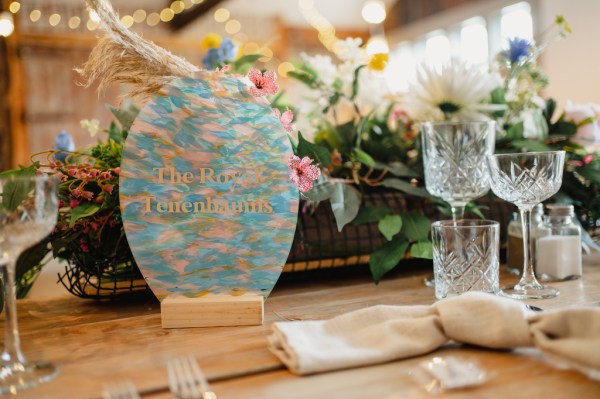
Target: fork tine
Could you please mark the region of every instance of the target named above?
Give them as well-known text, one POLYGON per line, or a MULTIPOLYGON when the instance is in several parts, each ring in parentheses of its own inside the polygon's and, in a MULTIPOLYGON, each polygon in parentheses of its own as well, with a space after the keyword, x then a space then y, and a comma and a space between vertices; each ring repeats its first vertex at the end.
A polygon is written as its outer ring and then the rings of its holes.
POLYGON ((198 364, 193 356, 184 356, 172 359, 167 364, 167 370, 169 382, 169 387, 172 393, 177 397, 181 399, 215 399, 216 395, 210 391, 209 385, 198 364))
POLYGON ((106 384, 104 386, 102 395, 103 399, 140 399, 139 395, 133 383, 129 380, 125 380, 106 384))

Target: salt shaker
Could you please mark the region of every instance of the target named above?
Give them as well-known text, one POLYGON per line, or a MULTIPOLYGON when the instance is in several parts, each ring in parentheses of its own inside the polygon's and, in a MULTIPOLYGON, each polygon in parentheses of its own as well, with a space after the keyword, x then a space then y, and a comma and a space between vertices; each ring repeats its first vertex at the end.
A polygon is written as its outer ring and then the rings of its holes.
POLYGON ((542 280, 567 280, 579 278, 582 274, 582 258, 581 231, 579 225, 574 222, 574 209, 572 205, 556 204, 547 205, 548 215, 544 216, 542 224, 538 226, 537 234, 535 271, 537 276, 542 280))
MULTIPOLYGON (((507 244, 507 266, 509 273, 516 275, 521 275, 524 263, 523 252, 522 225, 519 213, 514 212, 511 220, 508 225, 507 230, 508 241, 507 244)), ((531 213, 531 245, 532 254, 535 255, 535 239, 537 235, 537 227, 542 223, 543 209, 543 204, 538 204, 533 209, 531 213)))

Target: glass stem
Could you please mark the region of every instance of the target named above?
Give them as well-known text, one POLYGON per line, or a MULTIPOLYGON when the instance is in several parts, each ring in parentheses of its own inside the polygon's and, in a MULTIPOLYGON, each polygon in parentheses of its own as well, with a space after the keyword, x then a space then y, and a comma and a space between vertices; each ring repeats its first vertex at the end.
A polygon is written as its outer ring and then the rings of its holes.
POLYGON ((4 340, 4 349, 2 353, 2 360, 7 363, 14 364, 18 363, 23 364, 26 362, 25 358, 20 348, 20 339, 18 329, 16 306, 15 273, 15 261, 11 260, 0 267, 2 274, 2 280, 4 296, 5 329, 4 340))
POLYGON ((462 204, 450 204, 451 206, 451 210, 453 222, 464 218, 465 204, 460 203, 462 204))
POLYGON ((519 285, 525 285, 538 284, 534 274, 533 265, 533 254, 530 248, 531 226, 531 212, 532 208, 519 208, 522 222, 523 250, 524 263, 522 276, 519 285))

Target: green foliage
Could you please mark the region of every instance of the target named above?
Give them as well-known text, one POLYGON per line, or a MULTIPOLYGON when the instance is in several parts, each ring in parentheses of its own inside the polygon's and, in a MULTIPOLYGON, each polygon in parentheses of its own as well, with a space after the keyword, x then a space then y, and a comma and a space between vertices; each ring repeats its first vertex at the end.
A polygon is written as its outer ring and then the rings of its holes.
POLYGON ((393 237, 401 231, 402 225, 402 217, 399 215, 390 215, 385 216, 379 220, 378 227, 379 230, 385 238, 389 241, 391 241, 393 237))
POLYGON ((301 133, 299 131, 298 136, 298 143, 296 155, 302 158, 303 157, 307 156, 313 159, 317 162, 323 167, 327 167, 331 162, 331 155, 328 149, 322 146, 315 144, 308 142, 310 141, 305 140, 301 133))
POLYGON ((375 283, 378 284, 383 276, 388 272, 397 266, 398 263, 403 259, 410 244, 405 238, 398 236, 391 241, 385 244, 381 247, 375 250, 371 255, 369 264, 372 276, 375 283))

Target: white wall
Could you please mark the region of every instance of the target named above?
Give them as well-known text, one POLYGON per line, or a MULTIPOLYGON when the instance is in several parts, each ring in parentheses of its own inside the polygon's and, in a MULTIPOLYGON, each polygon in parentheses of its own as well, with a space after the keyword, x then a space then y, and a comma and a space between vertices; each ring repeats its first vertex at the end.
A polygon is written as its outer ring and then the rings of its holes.
MULTIPOLYGON (((576 103, 587 102, 600 103, 600 79, 597 74, 600 69, 600 54, 597 43, 600 38, 600 0, 526 0, 531 4, 534 21, 534 36, 554 23, 556 15, 564 15, 574 31, 564 39, 552 44, 541 57, 540 63, 549 76, 550 84, 544 95, 556 99, 561 109, 568 99, 576 103)), ((444 13, 434 15, 418 22, 390 32, 386 32, 391 44, 398 43, 407 40, 414 40, 436 29, 449 27, 473 16, 478 15, 489 17, 504 7, 518 2, 521 0, 487 0, 471 4, 459 6, 444 13)), ((491 43, 491 48, 506 44, 491 43)))
POLYGON ((556 15, 560 14, 564 16, 573 29, 573 33, 566 38, 556 43, 552 44, 543 56, 543 66, 550 79, 550 84, 546 92, 550 96, 556 99, 563 108, 566 100, 571 100, 576 103, 589 102, 600 103, 600 54, 598 43, 600 36, 600 0, 540 0, 538 9, 540 21, 553 21, 556 15))

